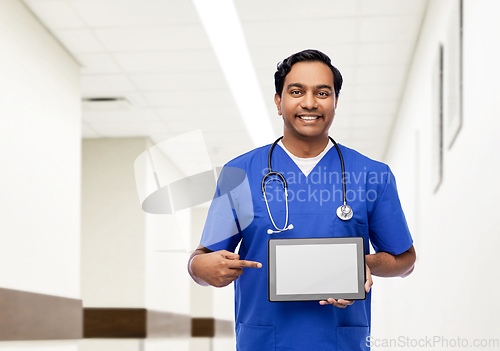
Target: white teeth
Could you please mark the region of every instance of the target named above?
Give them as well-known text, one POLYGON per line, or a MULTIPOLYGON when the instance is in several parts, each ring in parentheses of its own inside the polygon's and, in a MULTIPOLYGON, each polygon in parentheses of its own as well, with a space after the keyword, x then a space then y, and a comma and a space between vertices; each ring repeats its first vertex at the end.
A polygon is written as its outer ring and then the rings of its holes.
POLYGON ((314 120, 320 118, 318 117, 310 116, 312 117, 306 116, 299 116, 300 119, 307 120, 314 120))

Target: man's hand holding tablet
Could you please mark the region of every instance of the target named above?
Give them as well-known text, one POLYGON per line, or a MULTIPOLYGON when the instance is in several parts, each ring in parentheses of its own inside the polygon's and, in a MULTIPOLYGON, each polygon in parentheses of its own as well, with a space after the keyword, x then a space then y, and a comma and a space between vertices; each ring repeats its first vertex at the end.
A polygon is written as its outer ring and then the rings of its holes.
MULTIPOLYGON (((345 308, 350 305, 354 304, 354 300, 347 300, 339 299, 337 300, 332 298, 328 298, 330 299, 318 301, 322 305, 328 305, 330 304, 340 308, 345 308)), ((365 290, 367 294, 370 290, 373 284, 373 282, 370 269, 369 268, 367 264, 366 267, 366 275, 365 290)))

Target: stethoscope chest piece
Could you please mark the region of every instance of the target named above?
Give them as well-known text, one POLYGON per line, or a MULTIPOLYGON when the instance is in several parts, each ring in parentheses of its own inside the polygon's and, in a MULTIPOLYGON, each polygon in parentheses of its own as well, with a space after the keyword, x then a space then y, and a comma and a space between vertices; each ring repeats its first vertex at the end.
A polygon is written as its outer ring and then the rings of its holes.
POLYGON ((348 220, 352 218, 353 216, 353 212, 350 206, 346 204, 345 204, 338 207, 336 212, 338 217, 342 220, 348 220))

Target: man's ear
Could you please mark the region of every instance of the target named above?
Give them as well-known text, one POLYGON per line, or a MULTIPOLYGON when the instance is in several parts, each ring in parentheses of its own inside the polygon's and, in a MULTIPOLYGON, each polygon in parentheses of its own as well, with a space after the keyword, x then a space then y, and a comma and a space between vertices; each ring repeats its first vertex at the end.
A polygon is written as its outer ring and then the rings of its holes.
POLYGON ((335 109, 337 109, 338 99, 338 97, 336 97, 335 102, 335 109))
POLYGON ((282 116, 281 105, 281 98, 276 92, 274 99, 274 101, 277 107, 278 115, 282 116))

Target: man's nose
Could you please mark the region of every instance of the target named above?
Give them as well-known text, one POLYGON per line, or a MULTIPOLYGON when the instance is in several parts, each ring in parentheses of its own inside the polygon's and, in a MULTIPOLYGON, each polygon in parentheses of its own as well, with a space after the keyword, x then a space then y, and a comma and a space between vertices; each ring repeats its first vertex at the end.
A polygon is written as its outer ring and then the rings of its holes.
POLYGON ((301 102, 301 107, 305 109, 309 110, 317 108, 317 102, 315 97, 314 94, 310 93, 306 93, 303 98, 301 102))

